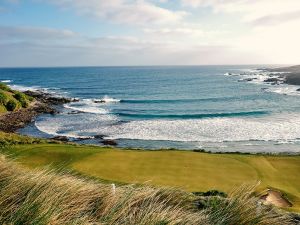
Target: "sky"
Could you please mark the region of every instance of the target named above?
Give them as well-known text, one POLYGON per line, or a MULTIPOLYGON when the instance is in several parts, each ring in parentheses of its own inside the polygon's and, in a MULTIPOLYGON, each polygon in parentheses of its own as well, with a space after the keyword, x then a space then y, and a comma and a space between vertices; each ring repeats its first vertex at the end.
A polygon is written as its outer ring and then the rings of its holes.
POLYGON ((63 66, 76 66, 173 65, 222 65, 245 64, 300 64, 300 0, 294 0, 128 0, 0 0, 0 67, 63 66))

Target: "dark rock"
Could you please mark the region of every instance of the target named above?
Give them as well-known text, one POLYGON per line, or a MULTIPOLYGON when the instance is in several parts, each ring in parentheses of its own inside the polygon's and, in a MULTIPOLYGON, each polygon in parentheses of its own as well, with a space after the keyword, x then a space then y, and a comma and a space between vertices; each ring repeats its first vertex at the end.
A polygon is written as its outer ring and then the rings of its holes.
POLYGON ((300 88, 296 90, 296 91, 300 91, 300 88))
POLYGON ((65 136, 56 136, 50 139, 52 139, 53 140, 65 142, 68 142, 69 140, 69 138, 65 136))
POLYGON ((95 135, 94 137, 95 139, 99 139, 103 140, 104 137, 106 137, 106 135, 104 135, 98 134, 100 135, 95 135))
POLYGON ((73 140, 74 141, 81 141, 93 139, 93 137, 79 137, 73 140))
POLYGON ((287 74, 286 76, 285 83, 293 85, 300 85, 300 71, 299 73, 295 73, 287 74))
POLYGON ((110 140, 106 139, 108 140, 104 140, 100 142, 104 144, 104 145, 108 145, 115 146, 117 145, 117 142, 114 140, 110 140))
POLYGON ((66 104, 67 103, 79 101, 78 99, 73 99, 62 97, 57 97, 52 95, 48 93, 46 93, 39 91, 26 91, 23 93, 29 96, 33 97, 41 102, 54 105, 66 104))
POLYGON ((73 111, 66 113, 71 115, 72 114, 78 114, 83 113, 81 111, 77 111, 73 110, 73 111))
POLYGON ((276 78, 269 78, 265 80, 263 81, 265 82, 267 82, 272 83, 270 82, 276 83, 282 81, 280 79, 276 78))
POLYGON ((107 103, 103 100, 94 100, 94 103, 107 103))

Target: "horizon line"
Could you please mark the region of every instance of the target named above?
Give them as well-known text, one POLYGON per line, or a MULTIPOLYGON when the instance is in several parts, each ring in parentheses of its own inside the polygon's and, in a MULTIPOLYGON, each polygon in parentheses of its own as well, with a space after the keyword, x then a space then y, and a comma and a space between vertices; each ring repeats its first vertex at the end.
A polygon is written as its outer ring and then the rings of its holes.
POLYGON ((70 65, 62 66, 0 66, 0 69, 28 69, 33 68, 31 69, 37 68, 35 69, 42 68, 91 68, 100 68, 119 67, 187 67, 216 66, 277 66, 286 65, 284 66, 300 65, 298 64, 273 64, 267 63, 265 64, 202 64, 182 65, 172 65, 174 64, 166 65, 96 65, 89 65, 85 66, 81 65, 77 66, 68 66, 70 65))

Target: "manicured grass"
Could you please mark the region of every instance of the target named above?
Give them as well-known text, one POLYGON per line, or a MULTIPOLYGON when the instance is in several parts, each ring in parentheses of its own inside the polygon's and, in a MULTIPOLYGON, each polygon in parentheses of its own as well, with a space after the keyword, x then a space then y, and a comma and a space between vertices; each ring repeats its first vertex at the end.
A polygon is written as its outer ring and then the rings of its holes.
POLYGON ((77 171, 82 174, 113 182, 132 183, 148 183, 160 186, 179 187, 189 191, 204 191, 215 189, 227 192, 243 183, 261 181, 260 189, 271 187, 283 191, 294 204, 293 210, 300 210, 300 181, 299 177, 300 167, 300 156, 274 156, 231 154, 216 154, 200 153, 188 151, 159 151, 125 150, 87 146, 78 146, 62 144, 36 144, 32 145, 19 145, 3 148, 3 152, 16 156, 20 162, 30 167, 50 166, 71 169, 77 171))

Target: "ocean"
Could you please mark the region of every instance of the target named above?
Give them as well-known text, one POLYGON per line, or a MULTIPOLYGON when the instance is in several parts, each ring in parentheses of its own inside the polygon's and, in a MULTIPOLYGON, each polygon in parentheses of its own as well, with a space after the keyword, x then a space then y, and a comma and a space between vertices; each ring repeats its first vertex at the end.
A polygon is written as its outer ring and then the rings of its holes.
POLYGON ((267 83, 263 81, 270 76, 269 72, 257 69, 265 66, 258 65, 254 66, 182 66, 140 67, 79 67, 57 68, 0 68, 0 81, 5 82, 13 88, 20 90, 40 90, 60 96, 78 98, 79 102, 69 103, 59 108, 60 113, 56 115, 40 115, 34 122, 23 129, 19 130, 20 133, 39 137, 66 136, 80 143, 97 144, 101 145, 100 140, 92 137, 102 134, 105 139, 113 139, 117 141, 119 147, 155 149, 167 148, 186 149, 203 149, 207 151, 222 152, 268 152, 272 153, 285 152, 300 152, 300 96, 299 87, 283 84, 267 83), (78 141, 78 138, 92 138, 85 140, 78 141))

